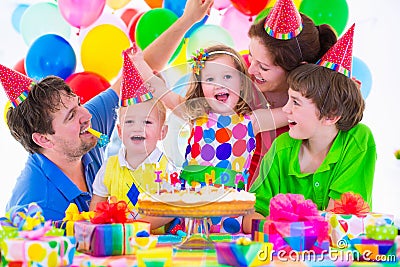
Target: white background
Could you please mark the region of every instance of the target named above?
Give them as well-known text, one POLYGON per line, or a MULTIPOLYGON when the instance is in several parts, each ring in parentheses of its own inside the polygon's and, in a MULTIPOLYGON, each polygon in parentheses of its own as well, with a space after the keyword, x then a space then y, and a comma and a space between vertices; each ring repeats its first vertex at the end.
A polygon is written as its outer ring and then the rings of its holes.
MULTIPOLYGON (((349 8, 349 18, 347 28, 354 22, 356 23, 353 54, 366 63, 372 73, 372 89, 366 100, 366 109, 363 122, 371 128, 376 140, 378 153, 373 194, 373 210, 379 212, 387 212, 400 217, 400 160, 396 160, 393 154, 396 149, 400 149, 400 128, 398 119, 400 112, 400 87, 398 83, 398 66, 400 62, 398 28, 400 24, 400 1, 396 0, 347 0, 349 8)), ((26 160, 27 154, 20 144, 12 138, 3 119, 3 112, 7 99, 4 91, 0 89, 0 216, 4 214, 6 202, 9 198, 16 179, 23 167, 26 160)), ((38 0, 0 0, 0 63, 12 68, 18 60, 24 58, 28 49, 20 35, 12 28, 11 15, 17 5, 22 3, 31 4, 38 3, 38 0)), ((132 0, 128 7, 138 7, 142 9, 147 7, 143 0, 132 0)), ((211 16, 208 22, 217 22, 219 14, 215 12, 211 16)), ((76 29, 72 28, 71 39, 75 38, 76 29)), ((114 15, 120 15, 122 11, 117 11, 114 15)), ((354 177, 354 179, 363 179, 363 177, 354 177)), ((79 65, 79 55, 76 51, 79 65)), ((74 44, 74 39, 69 41, 74 44)), ((82 71, 78 66, 77 71, 82 71)))

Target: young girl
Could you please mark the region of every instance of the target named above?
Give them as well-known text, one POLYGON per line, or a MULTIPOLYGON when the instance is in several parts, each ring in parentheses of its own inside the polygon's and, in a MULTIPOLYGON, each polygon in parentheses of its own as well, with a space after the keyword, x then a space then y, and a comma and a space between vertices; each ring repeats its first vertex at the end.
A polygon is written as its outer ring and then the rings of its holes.
MULTIPOLYGON (((186 159, 181 177, 188 181, 189 186, 195 184, 192 182, 222 184, 235 187, 238 183, 237 177, 242 175, 242 182, 246 184, 243 178, 248 167, 255 147, 255 136, 258 132, 270 130, 287 124, 287 118, 280 109, 269 110, 263 109, 252 111, 252 103, 254 95, 252 83, 248 77, 245 64, 241 56, 235 50, 223 45, 217 45, 201 51, 192 59, 193 76, 185 99, 167 89, 163 81, 154 75, 144 60, 141 53, 134 53, 133 60, 135 65, 144 78, 152 87, 157 89, 152 92, 155 97, 159 98, 174 112, 182 117, 189 118, 192 128, 186 151, 186 159)), ((234 233, 241 229, 236 227, 234 231, 228 231, 234 233)))

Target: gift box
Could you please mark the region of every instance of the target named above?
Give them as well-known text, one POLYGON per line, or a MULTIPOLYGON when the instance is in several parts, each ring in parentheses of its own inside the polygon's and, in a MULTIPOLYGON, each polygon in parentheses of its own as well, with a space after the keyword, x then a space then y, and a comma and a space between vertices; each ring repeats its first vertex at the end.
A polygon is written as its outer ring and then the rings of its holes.
POLYGON ((252 220, 252 240, 260 242, 268 242, 273 243, 274 255, 279 251, 287 251, 288 253, 291 251, 306 251, 311 250, 318 254, 323 254, 329 252, 329 239, 327 235, 322 240, 318 238, 318 233, 328 226, 323 224, 323 222, 304 221, 302 222, 286 222, 266 220, 252 220))
POLYGON ((137 221, 126 223, 100 224, 96 224, 86 221, 77 221, 74 226, 75 236, 77 244, 77 251, 89 254, 93 256, 106 256, 117 255, 134 254, 137 249, 130 245, 130 237, 136 237, 138 233, 144 231, 148 234, 150 233, 150 224, 142 221, 137 221))
POLYGON ((393 224, 393 215, 376 213, 368 213, 363 217, 349 214, 349 215, 330 213, 332 212, 325 212, 325 218, 329 225, 329 231, 331 246, 334 247, 343 248, 344 244, 349 244, 351 239, 353 239, 361 235, 366 234, 366 229, 368 225, 375 225, 377 221, 384 220, 388 224, 393 224))
POLYGON ((65 216, 63 220, 53 221, 53 223, 54 227, 59 228, 65 230, 65 235, 68 236, 74 236, 74 223, 77 221, 88 221, 93 218, 96 214, 92 211, 88 212, 80 212, 76 204, 71 202, 65 212, 65 216))
POLYGON ((279 194, 270 199, 270 216, 265 219, 252 221, 252 239, 255 241, 273 243, 274 255, 283 251, 289 253, 292 251, 313 251, 317 254, 326 254, 329 250, 328 224, 319 213, 315 204, 310 200, 305 200, 303 195, 295 194, 279 194))
POLYGON ((393 240, 397 237, 398 231, 397 227, 393 225, 367 225, 366 228, 366 237, 370 239, 381 240, 393 240))
POLYGON ((75 251, 75 238, 71 237, 60 236, 54 237, 45 236, 37 239, 18 238, 20 237, 5 240, 1 245, 2 249, 2 266, 46 266, 50 267, 55 266, 67 266, 72 264, 75 251))
POLYGON ((251 242, 241 243, 239 238, 238 242, 223 242, 215 243, 215 247, 217 256, 217 260, 219 264, 225 264, 227 265, 244 267, 251 266, 260 266, 265 265, 270 263, 272 254, 272 244, 263 242, 251 242))
POLYGON ((397 246, 394 240, 380 240, 370 239, 365 236, 359 236, 361 237, 354 238, 350 240, 351 247, 353 251, 354 260, 363 261, 383 262, 390 263, 397 262, 396 251, 397 246))

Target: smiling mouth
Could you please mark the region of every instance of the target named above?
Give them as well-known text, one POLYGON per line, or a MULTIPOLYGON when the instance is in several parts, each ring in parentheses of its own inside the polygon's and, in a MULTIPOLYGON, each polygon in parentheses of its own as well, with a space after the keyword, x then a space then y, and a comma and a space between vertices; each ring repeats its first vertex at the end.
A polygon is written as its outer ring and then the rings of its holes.
POLYGON ((131 139, 133 141, 141 141, 145 140, 145 137, 141 136, 132 136, 131 139))
POLYGON ((258 83, 261 83, 259 84, 266 82, 266 80, 265 79, 254 76, 253 76, 255 81, 258 83))
POLYGON ((290 126, 294 126, 298 124, 294 121, 290 120, 288 120, 288 122, 290 126))
POLYGON ((218 101, 222 102, 226 102, 228 100, 229 96, 229 94, 227 93, 222 93, 215 95, 215 97, 218 101))

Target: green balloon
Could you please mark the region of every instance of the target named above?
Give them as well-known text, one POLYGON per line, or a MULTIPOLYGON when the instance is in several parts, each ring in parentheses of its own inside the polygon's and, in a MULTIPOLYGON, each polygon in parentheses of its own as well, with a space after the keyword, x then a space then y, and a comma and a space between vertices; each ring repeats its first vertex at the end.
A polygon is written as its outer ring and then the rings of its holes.
POLYGON ((197 30, 192 33, 187 44, 186 53, 188 59, 198 50, 202 48, 206 48, 212 46, 212 45, 223 44, 233 48, 234 46, 234 42, 229 32, 220 26, 211 24, 207 24, 209 25, 204 25, 200 26, 197 30))
POLYGON ((259 22, 260 20, 265 19, 268 15, 272 8, 273 7, 269 7, 264 9, 256 16, 256 17, 253 24, 255 24, 259 22))
POLYGON ((303 13, 312 18, 316 25, 324 24, 328 24, 332 26, 335 30, 338 36, 342 34, 346 26, 348 19, 349 11, 348 6, 346 0, 303 0, 300 5, 299 11, 303 13))
MULTIPOLYGON (((143 14, 138 21, 136 26, 135 35, 135 39, 138 46, 143 50, 173 24, 178 18, 176 14, 168 9, 162 8, 156 8, 148 11, 143 14)), ((183 45, 183 38, 181 42, 170 59, 170 63, 178 55, 183 45)))

